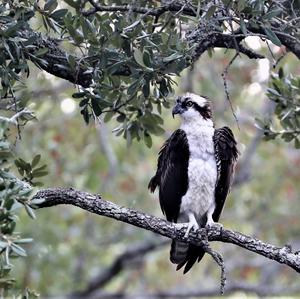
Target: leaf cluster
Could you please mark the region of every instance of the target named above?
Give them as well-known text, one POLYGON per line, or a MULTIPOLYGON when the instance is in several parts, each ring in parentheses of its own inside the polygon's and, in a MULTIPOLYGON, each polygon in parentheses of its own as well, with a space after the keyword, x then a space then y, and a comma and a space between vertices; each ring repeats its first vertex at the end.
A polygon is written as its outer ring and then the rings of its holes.
MULTIPOLYGON (((23 206, 30 217, 35 218, 35 214, 30 206, 38 203, 33 200, 30 200, 32 189, 31 185, 26 182, 21 180, 14 175, 11 168, 14 157, 13 148, 8 138, 9 134, 9 127, 7 122, 1 120, 0 125, 0 286, 5 292, 14 285, 14 279, 10 277, 10 273, 13 268, 12 259, 26 256, 26 251, 23 247, 23 245, 30 243, 33 239, 21 237, 21 234, 15 231, 18 219, 17 212, 23 206)), ((15 162, 18 168, 19 172, 24 174, 24 178, 30 178, 26 181, 32 182, 33 178, 44 175, 45 174, 44 167, 35 168, 38 164, 40 157, 38 154, 29 165, 21 159, 16 159, 15 162)), ((27 295, 28 298, 33 296, 27 295)))
MULTIPOLYGON (((147 145, 151 145, 150 134, 157 135, 163 133, 161 115, 162 107, 169 107, 168 95, 172 94, 174 81, 170 75, 177 74, 189 63, 186 57, 188 51, 185 43, 181 41, 179 33, 174 30, 170 33, 162 32, 152 32, 152 26, 143 19, 138 19, 134 22, 116 14, 93 15, 86 18, 68 13, 65 18, 67 30, 74 43, 86 43, 87 55, 82 62, 86 64, 87 71, 92 74, 93 80, 92 89, 82 89, 72 96, 80 100, 79 104, 84 120, 88 123, 92 117, 104 116, 105 123, 113 117, 121 124, 115 129, 116 135, 123 135, 130 144, 132 139, 144 139, 147 145), (130 74, 128 77, 117 74, 130 74)), ((70 61, 70 65, 76 73, 76 65, 70 61)))
POLYGON ((275 114, 281 128, 280 130, 276 130, 272 127, 272 123, 267 120, 262 121, 257 119, 258 126, 264 130, 264 135, 267 140, 275 139, 277 137, 281 137, 284 141, 289 142, 293 141, 296 148, 300 148, 300 76, 285 75, 281 68, 277 74, 273 74, 269 86, 267 94, 268 98, 275 104, 275 114))

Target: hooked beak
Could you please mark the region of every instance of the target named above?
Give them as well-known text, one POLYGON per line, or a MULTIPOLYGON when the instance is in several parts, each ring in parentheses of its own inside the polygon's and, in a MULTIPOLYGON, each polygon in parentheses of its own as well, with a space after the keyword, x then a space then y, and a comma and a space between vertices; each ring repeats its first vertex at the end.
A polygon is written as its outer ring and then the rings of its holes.
POLYGON ((180 103, 177 103, 174 107, 172 111, 172 112, 173 119, 175 114, 179 114, 183 113, 183 110, 180 103))

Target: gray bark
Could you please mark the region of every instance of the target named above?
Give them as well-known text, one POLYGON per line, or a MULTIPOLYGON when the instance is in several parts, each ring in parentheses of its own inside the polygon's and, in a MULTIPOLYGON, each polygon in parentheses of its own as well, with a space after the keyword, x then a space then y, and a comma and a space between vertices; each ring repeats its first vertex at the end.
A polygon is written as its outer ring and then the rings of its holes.
POLYGON ((54 188, 39 191, 32 199, 41 199, 45 200, 34 208, 42 208, 54 206, 62 204, 70 204, 81 208, 92 213, 104 216, 136 226, 153 232, 169 238, 183 241, 207 248, 207 241, 218 241, 233 244, 258 254, 282 264, 286 265, 300 273, 300 253, 292 250, 291 246, 287 245, 279 247, 269 244, 250 236, 224 228, 217 226, 208 227, 190 232, 188 238, 184 238, 186 227, 179 227, 165 220, 128 208, 119 206, 111 202, 103 200, 99 195, 95 195, 85 192, 75 190, 71 188, 67 189, 54 188))

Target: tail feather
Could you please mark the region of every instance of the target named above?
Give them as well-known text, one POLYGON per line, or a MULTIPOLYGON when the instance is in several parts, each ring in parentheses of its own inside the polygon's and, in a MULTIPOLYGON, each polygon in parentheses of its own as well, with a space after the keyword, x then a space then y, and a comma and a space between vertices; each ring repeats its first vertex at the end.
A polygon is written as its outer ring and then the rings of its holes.
POLYGON ((187 243, 179 241, 173 240, 172 239, 170 254, 170 261, 175 264, 180 264, 186 258, 189 246, 187 243))
MULTIPOLYGON (((172 240, 171 248, 170 253, 170 259, 172 263, 177 264, 176 271, 184 267, 184 274, 188 272, 196 262, 196 261, 200 262, 205 254, 205 250, 202 249, 202 247, 180 241, 172 240)), ((207 220, 206 214, 205 216, 200 218, 198 222, 200 227, 205 227, 207 220)), ((178 218, 178 223, 184 223, 188 221, 186 215, 180 214, 178 218)))
POLYGON ((187 273, 190 270, 197 260, 198 260, 199 263, 202 259, 205 253, 205 252, 201 247, 190 244, 189 246, 188 244, 188 249, 187 254, 184 260, 183 260, 179 263, 178 264, 176 269, 177 271, 181 269, 184 265, 185 266, 184 269, 183 274, 187 273))

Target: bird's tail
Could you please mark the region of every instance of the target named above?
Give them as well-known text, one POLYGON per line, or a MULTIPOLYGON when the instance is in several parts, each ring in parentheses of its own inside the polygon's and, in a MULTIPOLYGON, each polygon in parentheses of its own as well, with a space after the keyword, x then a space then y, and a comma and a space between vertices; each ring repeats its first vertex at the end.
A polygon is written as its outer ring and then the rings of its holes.
MULTIPOLYGON (((205 253, 205 251, 201 248, 203 247, 196 246, 192 244, 189 244, 185 242, 174 240, 172 240, 171 248, 170 253, 170 261, 175 264, 177 264, 177 266, 176 270, 178 270, 185 266, 184 270, 184 274, 188 272, 197 260, 199 262, 203 257, 205 253)), ((183 217, 179 216, 178 218, 178 222, 182 223, 187 222, 183 217)), ((201 219, 200 227, 204 227, 206 222, 206 219, 201 219)))

